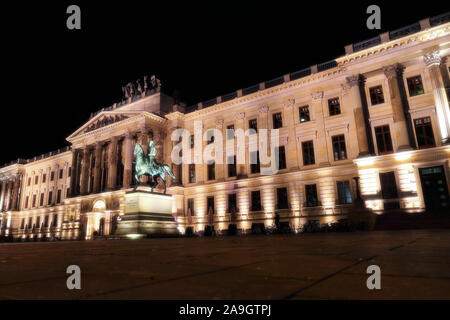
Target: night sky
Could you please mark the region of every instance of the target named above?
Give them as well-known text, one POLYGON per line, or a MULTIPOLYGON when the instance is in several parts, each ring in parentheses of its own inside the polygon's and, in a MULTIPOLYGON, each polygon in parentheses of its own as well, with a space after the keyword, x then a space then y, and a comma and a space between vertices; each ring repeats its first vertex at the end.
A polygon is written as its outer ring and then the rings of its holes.
POLYGON ((98 2, 73 0, 69 2, 51 3, 35 2, 28 4, 21 2, 2 10, 2 76, 7 82, 3 84, 0 134, 2 138, 0 164, 19 158, 29 158, 66 146, 66 138, 88 120, 90 113, 122 100, 121 86, 145 75, 155 74, 160 78, 165 91, 170 93, 176 88, 180 93, 181 100, 189 105, 342 56, 345 45, 368 39, 386 31, 398 29, 424 18, 447 12, 443 2, 431 2, 419 7, 410 1, 339 1, 332 4, 321 1, 290 1, 285 3, 281 1, 264 2, 232 1, 197 3, 193 2, 145 1, 98 2), (82 29, 78 31, 66 29, 66 7, 71 4, 79 4, 82 14, 82 29), (371 4, 380 5, 382 15, 382 30, 368 30, 366 9, 371 4))

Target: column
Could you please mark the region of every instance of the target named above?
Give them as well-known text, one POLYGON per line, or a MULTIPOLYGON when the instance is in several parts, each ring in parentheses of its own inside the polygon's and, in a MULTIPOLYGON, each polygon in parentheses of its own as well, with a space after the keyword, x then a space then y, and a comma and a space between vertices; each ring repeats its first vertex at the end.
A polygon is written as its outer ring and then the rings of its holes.
POLYGON ((118 137, 113 136, 115 137, 111 137, 111 142, 109 145, 108 154, 109 152, 108 159, 108 183, 107 187, 109 191, 115 189, 116 185, 117 171, 117 158, 118 160, 117 151, 118 137))
POLYGON ((124 157, 124 167, 123 184, 123 188, 125 189, 130 188, 131 183, 132 167, 133 152, 132 147, 132 136, 133 136, 131 132, 127 132, 125 136, 124 145, 123 143, 124 153, 123 151, 124 157))
POLYGON ((359 157, 367 156, 370 154, 369 149, 368 138, 368 134, 366 124, 365 120, 367 116, 364 113, 361 94, 360 87, 363 82, 360 75, 358 74, 346 78, 347 83, 350 88, 350 92, 351 100, 353 107, 353 111, 356 129, 357 139, 359 150, 359 157))
POLYGON ((425 64, 428 69, 430 75, 433 92, 436 111, 439 124, 440 137, 443 144, 450 144, 450 114, 448 98, 446 92, 440 68, 441 59, 439 51, 435 50, 424 55, 424 60, 425 64))
POLYGON ((81 195, 85 195, 87 194, 88 186, 88 181, 89 161, 89 150, 86 146, 83 151, 82 167, 81 171, 80 184, 80 191, 81 195))
MULTIPOLYGON (((148 154, 149 144, 150 139, 147 128, 144 126, 145 127, 141 127, 139 136, 138 137, 138 142, 142 147, 144 151, 145 154, 148 154)), ((146 185, 148 182, 149 177, 142 175, 140 181, 136 181, 137 185, 142 184, 146 185)), ((157 159, 159 155, 157 153, 157 159)))
POLYGON ((3 209, 3 206, 5 198, 6 181, 5 183, 5 181, 1 181, 1 185, 2 189, 1 187, 0 200, 0 213, 3 209))
POLYGON ((416 145, 411 139, 411 131, 408 127, 407 118, 406 120, 405 113, 408 112, 407 107, 408 106, 404 106, 404 101, 402 101, 402 96, 401 89, 399 85, 399 81, 403 82, 403 78, 402 74, 403 70, 402 67, 397 64, 391 66, 385 67, 383 70, 388 80, 390 95, 393 117, 394 124, 393 137, 397 142, 398 147, 398 151, 407 150, 411 149, 411 147, 416 145))
POLYGON ((10 211, 11 209, 12 201, 12 197, 13 181, 11 180, 8 181, 7 198, 7 204, 6 211, 10 211))
POLYGON ((12 206, 11 204, 12 210, 18 210, 19 196, 19 190, 21 183, 21 177, 18 173, 16 176, 14 180, 12 194, 12 206))
POLYGON ((154 140, 156 151, 157 149, 156 160, 160 163, 162 163, 164 158, 163 143, 163 136, 161 131, 156 129, 154 130, 153 131, 153 142, 154 140))
POLYGON ((299 168, 298 150, 297 148, 295 128, 295 119, 298 119, 298 114, 295 109, 295 99, 289 99, 285 106, 285 114, 284 120, 288 128, 288 137, 287 144, 285 147, 285 151, 287 168, 292 171, 298 170, 299 168))
POLYGON ((102 146, 102 142, 97 142, 95 148, 95 156, 94 175, 94 180, 93 191, 94 193, 98 193, 100 189, 101 169, 101 160, 102 146))
MULTIPOLYGON (((79 150, 77 149, 73 149, 72 152, 72 161, 71 170, 70 189, 70 195, 71 197, 75 196, 77 192, 76 191, 77 172, 78 162, 77 164, 78 158, 78 154, 79 150)), ((50 176, 48 176, 47 179, 50 179, 50 176)))
POLYGON ((245 150, 241 150, 238 148, 239 144, 239 139, 237 135, 235 139, 236 146, 236 150, 237 172, 238 179, 239 178, 246 178, 247 176, 246 163, 239 163, 239 159, 238 155, 239 153, 243 153, 244 154, 244 158, 247 159, 248 157, 248 150, 246 150, 245 145, 245 122, 244 124, 245 118, 245 114, 246 113, 242 112, 236 115, 236 120, 235 122, 236 126, 235 131, 239 130, 240 131, 241 131, 241 129, 244 136, 244 145, 242 146, 245 150))
POLYGON ((324 120, 323 103, 323 91, 319 91, 311 94, 312 99, 311 108, 311 113, 314 113, 317 125, 317 137, 314 143, 314 147, 316 159, 316 163, 320 166, 329 166, 330 162, 328 156, 328 147, 327 138, 325 130, 324 120))

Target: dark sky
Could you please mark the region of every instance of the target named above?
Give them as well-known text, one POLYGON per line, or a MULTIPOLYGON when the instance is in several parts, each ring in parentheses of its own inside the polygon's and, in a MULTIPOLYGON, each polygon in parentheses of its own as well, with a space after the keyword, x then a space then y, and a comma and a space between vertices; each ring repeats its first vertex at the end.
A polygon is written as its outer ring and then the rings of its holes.
POLYGON ((90 113, 121 100, 121 86, 142 76, 155 73, 161 80, 166 91, 179 90, 183 101, 190 105, 343 55, 345 46, 447 11, 443 2, 435 1, 419 7, 410 1, 342 1, 330 3, 319 1, 273 1, 269 2, 233 1, 185 2, 153 1, 90 2, 73 0, 56 3, 33 2, 29 4, 21 2, 1 11, 3 76, 7 83, 3 85, 0 134, 3 138, 0 159, 0 164, 19 158, 29 158, 67 145, 65 138, 88 120, 90 113), (82 30, 76 31, 66 29, 66 7, 71 4, 79 4, 82 12, 82 30), (366 9, 371 3, 381 6, 382 30, 368 30, 366 9))

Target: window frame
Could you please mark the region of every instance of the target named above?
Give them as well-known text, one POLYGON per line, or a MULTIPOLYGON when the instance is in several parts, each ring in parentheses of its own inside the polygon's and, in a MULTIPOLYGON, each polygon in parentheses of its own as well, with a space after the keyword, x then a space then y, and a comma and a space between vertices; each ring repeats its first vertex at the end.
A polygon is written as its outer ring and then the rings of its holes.
POLYGON ((313 165, 315 164, 315 157, 314 146, 314 142, 313 140, 309 140, 307 141, 302 141, 302 156, 303 164, 304 166, 313 165), (312 151, 312 162, 310 162, 306 163, 305 158, 307 156, 308 156, 308 160, 311 160, 311 149, 312 151), (305 147, 307 143, 308 145, 306 149, 309 152, 305 152, 305 147), (310 143, 311 145, 308 144, 310 143))
MULTIPOLYGON (((426 117, 415 118, 413 119, 415 138, 416 136, 417 145, 419 149, 424 149, 436 147, 436 140, 434 134, 431 116, 424 116, 426 117), (428 143, 420 145, 419 140, 418 129, 421 128, 423 134, 424 132, 425 134, 426 127, 430 127, 432 143, 428 143), (418 125, 416 121, 422 121, 423 123, 418 125), (425 124, 424 120, 428 120, 427 119, 430 121, 425 124)), ((427 140, 427 143, 430 138, 429 136, 423 135, 423 139, 427 140)))
POLYGON ((384 93, 383 86, 381 85, 375 85, 377 86, 370 87, 369 90, 369 96, 371 104, 371 106, 373 106, 383 104, 385 103, 384 93), (379 89, 381 93, 381 98, 379 97, 380 93, 374 92, 372 91, 379 89))
POLYGON ((390 125, 388 124, 381 124, 383 125, 374 126, 375 142, 376 142, 378 154, 381 155, 390 154, 394 152, 394 150, 391 133, 390 132, 390 125), (384 149, 381 152, 381 150, 378 137, 381 137, 384 149), (389 140, 390 146, 390 150, 387 149, 388 144, 387 143, 389 140), (377 134, 377 129, 381 129, 382 131, 378 133, 377 134), (387 127, 387 131, 383 130, 387 127), (388 135, 388 139, 387 138, 388 135))
POLYGON ((311 120, 311 115, 309 105, 305 105, 298 108, 299 112, 299 120, 300 124, 303 123, 310 122, 311 120), (301 110, 305 110, 306 109, 307 118, 309 119, 302 121, 302 115, 303 111, 301 110))
POLYGON ((339 97, 336 97, 328 99, 328 106, 329 116, 334 116, 338 115, 342 113, 340 101, 340 99, 339 97), (337 100, 337 104, 336 102, 337 100))
POLYGON ((348 158, 347 150, 346 149, 345 134, 339 134, 341 135, 336 135, 331 137, 332 141, 333 157, 334 161, 338 161, 347 160, 348 158), (336 144, 338 147, 338 157, 336 160, 336 152, 335 148, 336 144), (344 138, 341 140, 339 139, 339 141, 335 141, 334 142, 335 138, 342 138, 340 137, 344 138), (343 158, 341 157, 342 149, 345 151, 344 152, 344 156, 343 158), (343 144, 343 148, 342 148, 342 144, 343 144))

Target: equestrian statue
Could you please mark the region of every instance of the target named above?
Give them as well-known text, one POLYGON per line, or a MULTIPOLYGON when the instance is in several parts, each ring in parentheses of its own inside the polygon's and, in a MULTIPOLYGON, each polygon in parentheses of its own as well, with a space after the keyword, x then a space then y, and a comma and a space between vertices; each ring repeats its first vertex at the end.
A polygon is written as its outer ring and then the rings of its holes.
POLYGON ((158 163, 155 158, 157 151, 154 145, 154 141, 152 139, 149 143, 149 148, 147 156, 142 147, 139 143, 136 143, 134 151, 134 156, 136 160, 135 165, 135 173, 136 185, 134 190, 136 190, 140 182, 141 177, 144 175, 148 176, 152 178, 151 193, 158 184, 157 178, 160 177, 164 184, 164 195, 166 192, 166 180, 165 175, 168 174, 172 179, 176 178, 168 165, 158 163))

